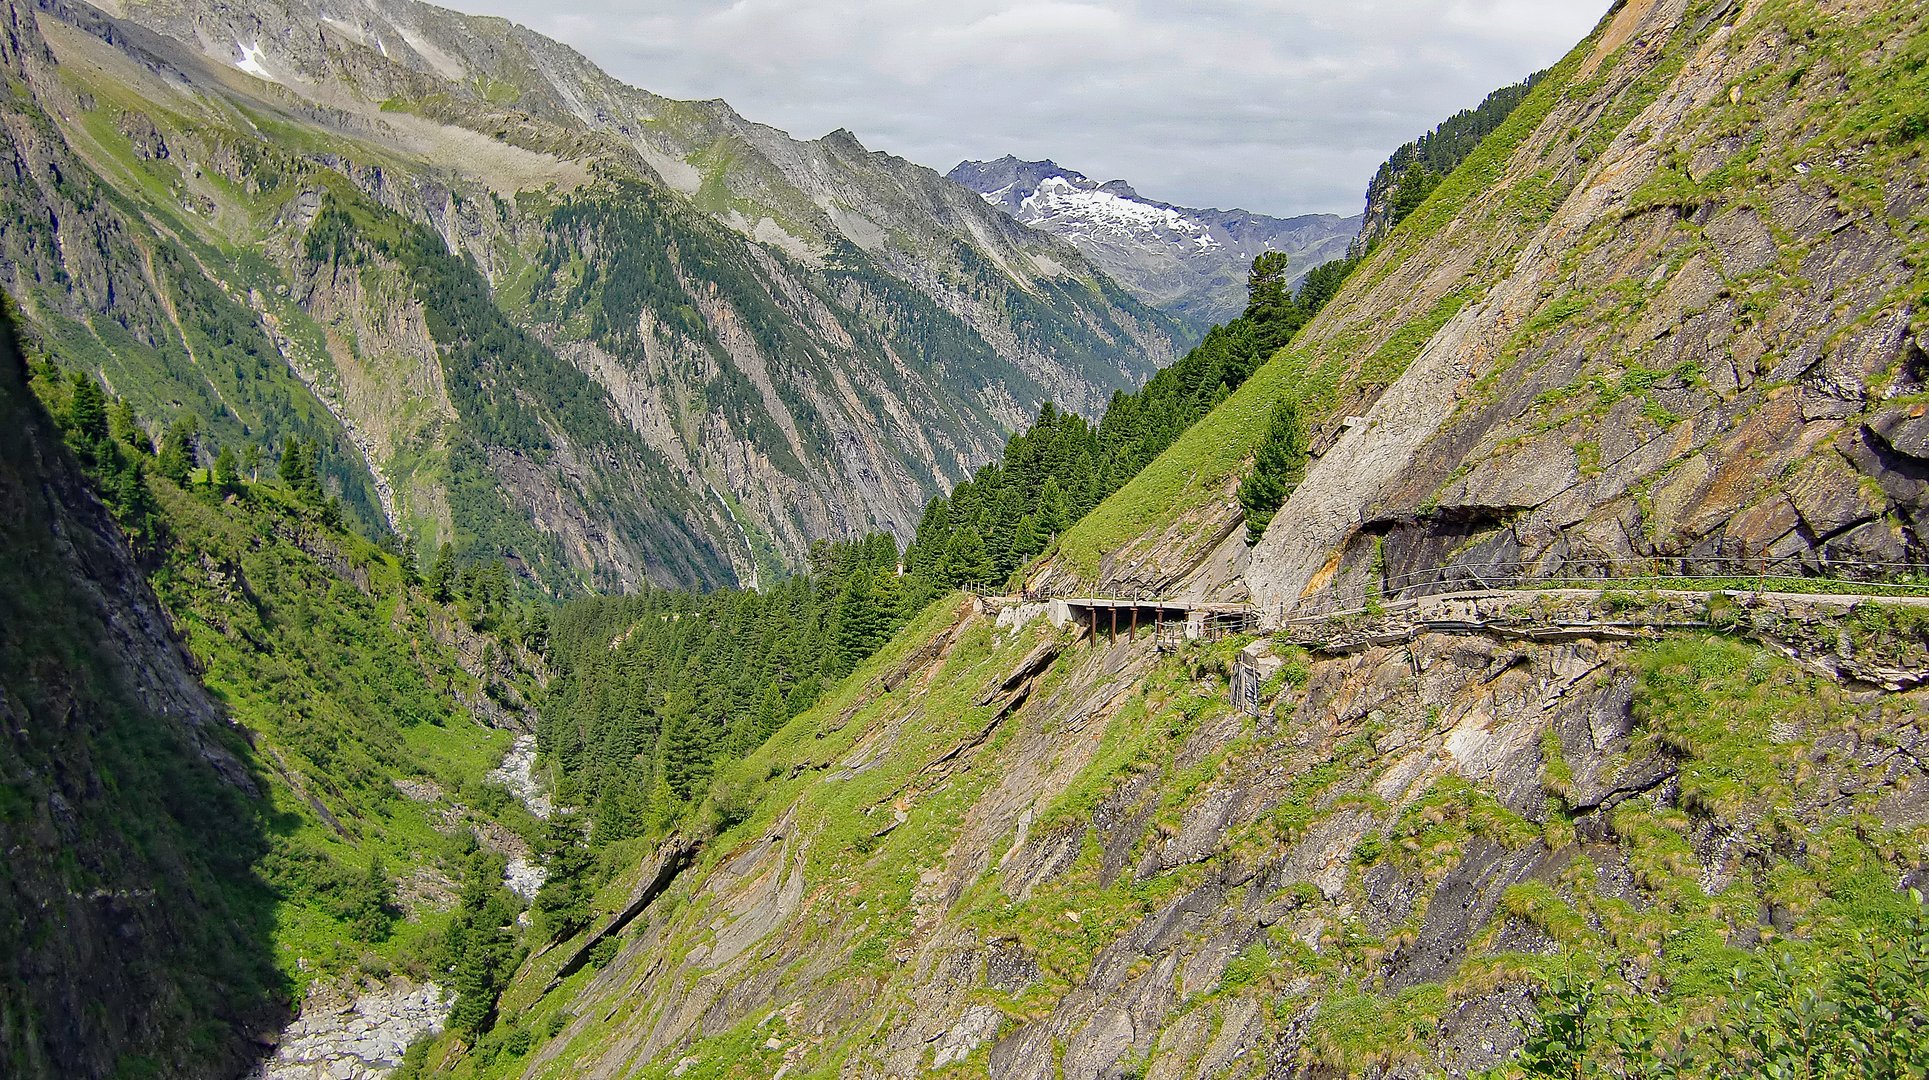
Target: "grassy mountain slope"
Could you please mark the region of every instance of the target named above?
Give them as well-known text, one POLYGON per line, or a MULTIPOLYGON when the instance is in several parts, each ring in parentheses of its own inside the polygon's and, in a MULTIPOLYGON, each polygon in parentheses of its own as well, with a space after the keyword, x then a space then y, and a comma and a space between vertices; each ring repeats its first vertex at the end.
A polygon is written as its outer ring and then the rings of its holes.
POLYGON ((1807 4, 1761 13, 1707 5, 1628 5, 1541 81, 1513 115, 1370 256, 1321 316, 1214 414, 1066 537, 1053 577, 1144 580, 1144 587, 1249 593, 1274 612, 1306 591, 1429 566, 1448 556, 1505 566, 1554 567, 1564 558, 1714 557, 1896 559, 1917 551, 1909 415, 1919 379, 1921 143, 1911 106, 1892 89, 1920 81, 1921 29, 1906 12, 1880 6, 1846 9, 1824 30, 1807 4), (1231 541, 1232 489, 1249 464, 1264 417, 1283 396, 1298 401, 1315 459, 1252 559, 1231 541), (1772 65, 1800 36, 1807 66, 1772 65))
MULTIPOLYGON (((1908 933, 1911 906, 1894 882, 1920 880, 1924 817, 1899 748, 1920 740, 1921 694, 1870 701, 1741 635, 1632 645, 1584 641, 1561 647, 1436 635, 1341 655, 1293 654, 1256 719, 1230 709, 1225 675, 1236 641, 1161 656, 1146 634, 1108 650, 1036 623, 1008 632, 965 604, 945 603, 725 779, 733 820, 633 921, 621 920, 663 863, 650 858, 603 893, 596 929, 531 959, 504 999, 516 1019, 472 1052, 447 1042, 430 1059, 456 1076, 814 1076, 1421 1075, 1482 1069, 1519 1044, 1538 989, 1557 979, 1626 971, 1661 1016, 1689 1016, 1782 948, 1804 963, 1808 940, 1908 933), (1837 805, 1839 782, 1854 786, 1853 809, 1837 805)), ((1809 628, 1822 651, 1843 631, 1871 655, 1922 655, 1920 620, 1892 628, 1865 612, 1809 628)))
POLYGON ((411 582, 396 556, 350 533, 302 494, 265 479, 215 491, 201 473, 190 487, 175 485, 127 435, 87 434, 75 383, 53 363, 35 364, 31 387, 7 334, 13 506, 3 680, 15 737, 5 759, 12 964, 4 1006, 9 1076, 237 1075, 273 1046, 287 1009, 385 983, 462 985, 461 905, 471 892, 501 897, 505 860, 530 860, 540 833, 534 816, 492 778, 516 731, 531 729, 543 666, 525 647, 505 590, 470 585, 456 604, 437 603, 411 582), (112 476, 115 521, 93 493, 112 476), (35 395, 63 420, 64 448, 35 395), (121 539, 121 524, 138 539, 131 553, 121 539))
POLYGON ((0 711, 7 735, 0 753, 0 833, 9 855, 0 866, 0 1065, 10 1076, 234 1075, 248 1062, 254 1037, 281 1018, 281 980, 268 946, 273 900, 249 869, 269 841, 254 805, 266 785, 257 756, 195 679, 193 664, 172 637, 165 614, 57 431, 30 391, 9 318, 0 317, 0 496, 7 557, 0 569, 0 711))
POLYGON ((1536 73, 1523 81, 1492 92, 1475 108, 1458 112, 1421 137, 1400 147, 1380 166, 1368 184, 1362 227, 1352 243, 1351 255, 1363 255, 1421 203, 1446 175, 1450 174, 1516 109, 1544 73, 1536 73))
MULTIPOLYGON (((1916 997, 1928 815, 1920 797, 1924 702, 1912 675, 1929 657, 1921 611, 1866 602, 1583 593, 1479 612, 1501 626, 1463 634, 1392 620, 1270 636, 1281 661, 1252 716, 1233 709, 1228 681, 1244 638, 1162 652, 1145 634, 1108 644, 1047 626, 1035 606, 944 601, 717 784, 708 828, 665 844, 604 890, 592 928, 529 959, 505 997, 516 1017, 483 1043, 439 1042, 430 1063, 466 1076, 1351 1076, 1652 1074, 1666 1056, 1695 1068, 1763 1069, 1765 1047, 1841 1053, 1843 1032, 1919 1057, 1929 1026, 1916 997), (1844 1019, 1823 1033, 1801 1019, 1811 991, 1844 1019), (1550 640, 1529 626, 1614 623, 1550 640)), ((1029 584, 1064 593, 1099 585, 1253 596, 1274 613, 1306 591, 1448 557, 1545 565, 1584 551, 1687 556, 1766 536, 1746 513, 1679 525, 1729 492, 1776 492, 1793 514, 1771 555, 1786 562, 1915 550, 1911 409, 1923 126, 1913 122, 1923 18, 1905 4, 1715 3, 1624 3, 1380 246, 1291 344, 1066 536, 1029 584), (1293 399, 1315 457, 1248 561, 1233 493, 1278 401, 1293 399), (1744 271, 1733 206, 1771 220, 1778 200, 1798 213, 1771 241, 1805 272, 1744 271), (1833 509, 1802 469, 1855 470, 1833 509), (1709 482, 1678 498, 1659 481, 1741 473, 1757 485, 1709 482), (1536 513, 1562 498, 1582 505, 1572 522, 1536 513), (1664 171, 1676 145, 1688 192, 1664 171), (1614 531, 1575 528, 1598 508, 1614 531)))
POLYGON ((151 577, 210 690, 247 732, 268 776, 270 849, 257 869, 278 892, 274 938, 276 958, 296 988, 370 971, 398 970, 421 980, 442 976, 434 951, 478 841, 506 857, 527 856, 538 827, 532 815, 486 776, 500 764, 516 732, 532 726, 537 663, 505 634, 479 631, 466 614, 434 602, 406 583, 395 558, 357 539, 318 525, 269 484, 250 486, 244 500, 231 502, 171 487, 155 484, 170 529, 169 555, 151 577), (360 926, 350 884, 373 858, 393 877, 392 930, 372 937, 360 926))
POLYGON ((191 409, 219 445, 317 441, 330 479, 360 516, 477 558, 507 553, 547 588, 732 582, 800 563, 810 540, 883 528, 907 536, 924 498, 957 478, 1046 399, 1089 409, 1171 356, 1173 324, 1122 293, 1067 248, 1021 229, 936 175, 838 138, 805 144, 744 122, 719 105, 686 106, 619 85, 561 46, 506 24, 412 4, 257 6, 246 13, 191 4, 49 5, 34 13, 11 7, 9 128, 18 165, 7 182, 9 287, 55 354, 104 376, 154 428, 191 409), (690 159, 770 204, 689 188, 690 159))

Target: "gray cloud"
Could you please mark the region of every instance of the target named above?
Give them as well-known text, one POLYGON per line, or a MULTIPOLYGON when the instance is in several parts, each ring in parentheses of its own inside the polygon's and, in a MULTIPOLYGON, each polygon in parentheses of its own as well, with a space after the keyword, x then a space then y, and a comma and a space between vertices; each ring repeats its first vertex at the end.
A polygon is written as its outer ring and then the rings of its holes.
POLYGON ((1357 212, 1366 179, 1391 150, 1498 87, 1554 62, 1593 27, 1608 0, 1200 0, 1160 3, 1137 0, 949 0, 547 0, 454 0, 464 10, 506 16, 576 47, 622 80, 674 98, 725 98, 743 115, 808 138, 847 126, 866 144, 944 170, 963 158, 1047 157, 1099 179, 1125 178, 1147 195, 1186 205, 1240 207, 1267 213, 1357 212))

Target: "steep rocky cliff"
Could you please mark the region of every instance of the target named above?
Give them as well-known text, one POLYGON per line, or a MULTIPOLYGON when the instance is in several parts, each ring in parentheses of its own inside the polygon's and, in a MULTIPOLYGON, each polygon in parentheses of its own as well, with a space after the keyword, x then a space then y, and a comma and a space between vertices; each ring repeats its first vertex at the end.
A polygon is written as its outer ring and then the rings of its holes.
POLYGON ((1922 392, 1921 119, 1893 87, 1921 83, 1919 27, 1894 8, 1628 3, 1547 76, 1512 116, 1381 245, 1314 322, 1221 408, 1069 535, 1041 581, 1101 581, 1250 598, 1275 617, 1308 597, 1447 563, 1532 573, 1587 559, 1667 559, 1679 566, 1733 559, 1784 569, 1824 559, 1886 561, 1922 557, 1914 523, 1922 498, 1908 427, 1922 392), (1275 401, 1295 401, 1312 451, 1305 476, 1249 559, 1232 494, 1275 401))
POLYGON ((1662 1041, 1713 1015, 1751 973, 1799 973, 1919 922, 1929 837, 1921 762, 1929 627, 1921 600, 1774 594, 1721 587, 1739 561, 1798 578, 1829 563, 1921 562, 1919 448, 1921 258, 1929 29, 1915 4, 1628 0, 1375 250, 1315 321, 1206 419, 1062 539, 1026 582, 1038 591, 1249 600, 1261 632, 1213 644, 1048 625, 1043 603, 942 603, 717 785, 711 831, 673 839, 610 886, 591 930, 533 953, 504 999, 509 1032, 474 1047, 444 1039, 429 1061, 459 1076, 1466 1076, 1506 1062, 1577 981, 1645 1009, 1662 1041), (1522 591, 1457 599, 1403 599, 1404 571, 1450 566, 1512 578, 1585 573, 1598 555, 1678 575, 1681 590, 1522 591), (1249 556, 1233 492, 1280 401, 1295 403, 1311 453, 1303 477, 1249 556), (1340 595, 1364 599, 1356 615, 1294 621, 1340 595))
POLYGON ((266 787, 251 748, 207 693, 123 540, 28 386, 10 317, 0 312, 0 551, 0 829, 0 1065, 0 1071, 19 1077, 154 1075, 222 1077, 239 1075, 284 1013, 285 991, 269 943, 272 901, 250 866, 268 845, 257 809, 266 787))
POLYGON ((1918 667, 1928 657, 1921 619, 1885 631, 1848 602, 1798 596, 1727 619, 1725 639, 1664 639, 1664 627, 1707 622, 1701 600, 1602 609, 1592 618, 1615 629, 1570 631, 1560 644, 1536 640, 1541 625, 1586 626, 1577 603, 1513 617, 1520 629, 1364 635, 1391 641, 1309 651, 1275 641, 1286 666, 1261 690, 1256 716, 1230 707, 1233 647, 1156 648, 1149 632, 1112 643, 968 604, 942 608, 822 709, 805 715, 743 767, 752 812, 691 861, 687 849, 644 864, 609 893, 597 932, 537 954, 505 1001, 537 1035, 528 1054, 440 1060, 458 1075, 1460 1076, 1503 1060, 1534 1022, 1536 992, 1567 960, 1636 972, 1648 987, 1709 985, 1767 937, 1799 941, 1873 898, 1922 881, 1921 692, 1887 697, 1850 675, 1816 674, 1846 641, 1857 655, 1918 667), (584 965, 600 939, 615 942, 607 963, 584 965))
POLYGON ((542 816, 552 810, 531 773, 533 706, 547 673, 528 645, 541 635, 507 605, 508 580, 468 574, 438 603, 391 554, 355 535, 285 486, 234 479, 174 484, 134 433, 109 430, 99 392, 40 358, 25 377, 6 325, 8 446, 0 480, 10 523, 0 601, 0 702, 9 740, 0 749, 0 828, 10 852, 0 883, 8 977, 0 999, 1 1060, 9 1077, 242 1076, 272 1051, 277 1078, 380 1076, 395 1066, 409 1041, 448 1022, 462 949, 450 942, 476 902, 516 911, 541 882, 542 816))
POLYGON ((330 482, 362 517, 478 557, 507 553, 550 588, 742 581, 800 561, 811 539, 883 529, 907 535, 925 498, 958 479, 1047 400, 1088 412, 1171 358, 1176 324, 1127 295, 1067 245, 1023 228, 931 171, 865 149, 843 132, 807 144, 741 119, 721 103, 675 103, 617 83, 566 48, 511 25, 415 4, 48 4, 6 7, 9 148, 6 286, 59 357, 99 373, 156 428, 191 409, 218 444, 319 442, 330 482))

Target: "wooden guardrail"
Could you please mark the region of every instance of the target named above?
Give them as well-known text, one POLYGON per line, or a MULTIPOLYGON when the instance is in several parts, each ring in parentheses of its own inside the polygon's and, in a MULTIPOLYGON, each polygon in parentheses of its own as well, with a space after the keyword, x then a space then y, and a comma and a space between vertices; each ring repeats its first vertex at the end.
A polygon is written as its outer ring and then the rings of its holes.
POLYGON ((1376 581, 1307 594, 1279 606, 1277 622, 1284 624, 1369 612, 1375 607, 1437 595, 1569 588, 1634 590, 1677 589, 1689 583, 1733 582, 1722 587, 1752 591, 1810 591, 1818 583, 1867 586, 1898 595, 1929 595, 1929 564, 1908 562, 1834 561, 1805 565, 1791 561, 1722 557, 1676 557, 1672 558, 1567 560, 1544 570, 1508 566, 1452 564, 1383 577, 1376 581))
MULTIPOLYGON (((1404 606, 1425 597, 1562 589, 1623 590, 1678 590, 1699 585, 1706 590, 1815 592, 1818 583, 1842 587, 1824 591, 1929 597, 1929 563, 1827 560, 1806 565, 1797 561, 1715 556, 1624 559, 1568 559, 1547 568, 1454 563, 1382 577, 1374 581, 1314 592, 1280 605, 1273 624, 1284 627, 1309 624, 1349 615, 1368 614, 1387 606, 1404 606)), ((1133 590, 1094 588, 1077 595, 1053 595, 1030 589, 1009 598, 1026 602, 1054 601, 1094 610, 1094 628, 1098 606, 1181 611, 1202 618, 1211 638, 1256 629, 1261 621, 1258 608, 1152 596, 1133 590)), ((1158 620, 1155 629, 1162 645, 1183 639, 1185 620, 1158 620)), ((969 584, 960 587, 980 597, 1001 596, 991 585, 969 584)))

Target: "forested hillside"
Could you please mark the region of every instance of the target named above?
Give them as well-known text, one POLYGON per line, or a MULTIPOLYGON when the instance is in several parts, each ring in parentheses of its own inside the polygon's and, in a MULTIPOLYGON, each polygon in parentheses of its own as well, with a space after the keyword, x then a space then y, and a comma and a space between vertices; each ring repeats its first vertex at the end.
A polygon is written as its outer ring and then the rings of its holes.
MULTIPOLYGON (((1211 330, 1204 340, 1176 363, 1154 375, 1140 391, 1116 393, 1097 425, 1048 405, 1032 428, 1008 442, 1001 460, 977 470, 969 480, 928 504, 905 558, 911 596, 921 602, 960 585, 1001 585, 1020 567, 1053 547, 1057 537, 1128 481, 1238 387, 1324 305, 1342 284, 1354 264, 1346 259, 1327 263, 1309 271, 1296 291, 1286 288, 1291 269, 1286 256, 1271 252, 1256 258, 1249 279, 1249 304, 1240 316, 1211 330)), ((1251 510, 1257 514, 1278 506, 1279 498, 1253 492, 1251 510)))
POLYGON ((889 534, 876 534, 858 543, 822 543, 813 551, 811 571, 760 591, 729 590, 706 594, 650 589, 628 596, 581 600, 562 607, 549 623, 547 655, 558 673, 543 706, 539 743, 559 800, 589 808, 595 843, 666 834, 703 797, 718 766, 741 759, 874 652, 921 606, 899 578, 899 549, 889 534))
MULTIPOLYGON (((104 546, 66 600, 57 547, 42 561, 8 559, 25 577, 0 589, 8 658, 51 648, 95 673, 62 690, 16 666, 1 684, 23 713, 7 786, 21 843, 58 842, 70 860, 59 872, 72 896, 115 897, 95 915, 73 915, 58 951, 80 966, 65 975, 47 947, 21 939, 8 955, 42 966, 31 979, 9 981, 8 1075, 233 1075, 283 1011, 389 980, 445 986, 470 1004, 448 1022, 476 1026, 516 960, 514 935, 494 936, 526 901, 505 889, 506 867, 533 864, 544 838, 535 816, 490 777, 518 731, 532 728, 543 681, 544 609, 516 599, 502 565, 443 566, 424 584, 407 562, 352 533, 341 500, 324 490, 310 445, 291 443, 280 460, 244 464, 231 448, 205 455, 191 426, 175 424, 156 447, 133 423, 127 401, 43 357, 7 393, 22 441, 33 439, 42 403, 58 420, 63 444, 44 445, 9 485, 24 496, 69 453, 84 472, 53 484, 63 534, 104 546), (52 696, 86 695, 85 752, 47 714, 52 696), (101 606, 133 605, 133 613, 67 639, 49 617, 85 618, 101 606), (104 1015, 63 994, 143 1002, 125 1015, 104 1015), (161 659, 140 661, 125 650, 150 634, 161 659), (106 576, 117 534, 128 537, 117 575, 106 576), (112 688, 132 678, 127 701, 112 688)), ((9 911, 45 910, 41 867, 14 859, 9 911)), ((402 1036, 441 1028, 445 1008, 402 1036)), ((29 535, 48 519, 10 514, 29 535)), ((8 365, 23 374, 7 328, 8 365)))
POLYGON ((1014 224, 958 185, 840 135, 805 144, 744 121, 719 103, 679 103, 619 84, 565 48, 508 24, 398 0, 352 4, 141 4, 113 8, 9 1, 0 14, 6 168, 0 187, 0 279, 50 356, 111 386, 151 438, 184 419, 215 449, 272 457, 293 441, 314 446, 321 484, 362 525, 474 563, 504 560, 521 588, 562 595, 643 585, 710 586, 770 580, 801 568, 812 542, 886 531, 908 540, 923 502, 964 476, 1048 400, 1095 413, 1112 391, 1134 386, 1172 355, 1176 323, 1131 298, 1065 245, 1014 224))
POLYGON ((1520 104, 1545 73, 1540 72, 1512 85, 1493 91, 1475 108, 1458 112, 1421 137, 1400 147, 1381 165, 1368 184, 1364 220, 1350 252, 1355 258, 1370 248, 1417 208, 1440 182, 1463 162, 1485 138, 1494 132, 1520 104))

